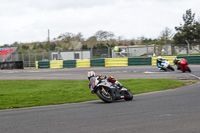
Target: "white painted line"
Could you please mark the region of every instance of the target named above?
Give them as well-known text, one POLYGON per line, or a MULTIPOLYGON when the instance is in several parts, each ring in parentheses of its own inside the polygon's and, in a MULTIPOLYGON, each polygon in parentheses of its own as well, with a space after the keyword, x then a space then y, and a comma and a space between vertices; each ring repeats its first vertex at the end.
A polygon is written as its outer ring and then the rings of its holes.
POLYGON ((3 72, 6 73, 17 73, 15 72, 3 72))
POLYGON ((115 72, 105 72, 108 73, 117 73, 115 72))
POLYGON ((37 73, 38 72, 42 72, 40 71, 26 71, 28 72, 35 73, 33 72, 37 73))
POLYGON ((197 76, 192 74, 188 74, 190 75, 200 80, 200 77, 197 76))
POLYGON ((151 72, 147 71, 143 73, 148 73, 146 74, 150 73, 148 74, 159 73, 163 73, 161 74, 166 73, 171 73, 169 72, 151 72))

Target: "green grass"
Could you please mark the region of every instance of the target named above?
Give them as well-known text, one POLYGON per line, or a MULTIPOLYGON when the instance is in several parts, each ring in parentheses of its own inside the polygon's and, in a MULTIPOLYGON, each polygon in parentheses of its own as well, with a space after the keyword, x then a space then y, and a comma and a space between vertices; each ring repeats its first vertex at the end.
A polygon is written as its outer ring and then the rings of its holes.
MULTIPOLYGON (((74 80, 60 80, 62 81, 54 80, 11 80, 5 81, 7 80, 1 80, 0 83, 1 88, 0 89, 0 109, 6 109, 26 107, 57 104, 68 103, 87 101, 99 99, 96 95, 92 95, 89 88, 88 87, 88 81, 86 80, 72 81, 74 80)), ((120 80, 121 83, 128 88, 135 94, 143 93, 147 92, 158 91, 162 90, 175 88, 178 87, 183 86, 186 84, 195 83, 191 81, 183 82, 185 81, 180 81, 169 79, 129 79, 127 80, 120 80)))

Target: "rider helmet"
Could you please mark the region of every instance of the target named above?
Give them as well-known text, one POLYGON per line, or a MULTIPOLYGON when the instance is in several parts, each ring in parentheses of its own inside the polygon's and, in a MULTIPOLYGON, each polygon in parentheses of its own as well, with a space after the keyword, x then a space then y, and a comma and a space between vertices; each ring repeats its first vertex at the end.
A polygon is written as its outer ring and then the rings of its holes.
POLYGON ((116 79, 112 76, 111 75, 108 79, 109 82, 115 83, 116 81, 116 79))
POLYGON ((174 58, 173 61, 173 63, 177 65, 179 60, 176 58, 174 58))
POLYGON ((95 72, 94 71, 90 71, 90 73, 89 71, 87 76, 90 81, 90 78, 95 76, 95 72))
POLYGON ((162 61, 162 58, 163 57, 159 56, 157 57, 158 61, 162 61))

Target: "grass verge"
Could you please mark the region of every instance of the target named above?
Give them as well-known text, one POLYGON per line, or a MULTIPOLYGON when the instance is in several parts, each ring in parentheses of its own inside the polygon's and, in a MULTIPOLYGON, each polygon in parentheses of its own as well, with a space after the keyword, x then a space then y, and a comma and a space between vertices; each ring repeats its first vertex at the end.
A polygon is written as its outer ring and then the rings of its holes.
MULTIPOLYGON (((100 99, 96 95, 92 95, 88 86, 88 81, 86 80, 72 81, 74 80, 60 80, 62 81, 54 80, 6 80, 0 81, 0 109, 6 109, 26 107, 57 104, 79 102, 100 99)), ((138 94, 147 92, 158 91, 168 89, 172 89, 178 87, 195 83, 195 81, 181 81, 170 79, 129 79, 127 80, 119 80, 122 84, 132 91, 134 94, 138 94)))

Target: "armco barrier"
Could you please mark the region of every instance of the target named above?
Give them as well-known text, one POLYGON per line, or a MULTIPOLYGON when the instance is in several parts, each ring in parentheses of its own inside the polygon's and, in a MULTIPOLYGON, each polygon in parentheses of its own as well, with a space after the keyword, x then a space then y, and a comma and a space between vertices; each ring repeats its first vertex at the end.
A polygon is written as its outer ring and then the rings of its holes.
POLYGON ((200 56, 177 56, 177 58, 183 58, 187 60, 188 64, 200 64, 200 56))
POLYGON ((90 62, 90 66, 93 67, 104 67, 105 66, 105 62, 104 59, 91 59, 90 62))
POLYGON ((128 58, 105 58, 105 67, 109 67, 118 66, 128 66, 128 58))
MULTIPOLYGON (((170 62, 171 66, 173 63, 173 59, 178 57, 176 56, 162 56, 162 59, 166 59, 170 62)), ((152 57, 152 65, 156 65, 157 59, 157 57, 152 57)))
POLYGON ((38 68, 50 68, 50 61, 38 61, 38 68))
POLYGON ((63 68, 63 60, 57 60, 55 61, 50 61, 50 68, 63 68))
POLYGON ((76 66, 76 60, 64 60, 63 63, 63 68, 75 68, 76 66))
POLYGON ((90 67, 90 60, 88 59, 84 60, 76 60, 76 66, 77 68, 84 67, 90 67))
POLYGON ((151 65, 152 61, 151 57, 138 57, 136 58, 128 58, 128 66, 141 65, 151 65))

